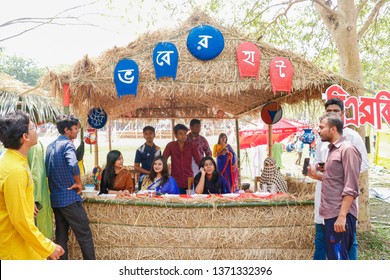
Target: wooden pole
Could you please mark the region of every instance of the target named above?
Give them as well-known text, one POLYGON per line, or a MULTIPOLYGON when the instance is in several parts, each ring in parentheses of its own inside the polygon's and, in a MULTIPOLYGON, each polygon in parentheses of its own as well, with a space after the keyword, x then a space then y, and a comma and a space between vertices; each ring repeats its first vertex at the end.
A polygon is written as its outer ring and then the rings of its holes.
POLYGON ((108 126, 108 137, 109 151, 113 150, 112 149, 112 130, 111 121, 109 121, 108 126))
POLYGON ((173 129, 175 125, 175 119, 171 119, 172 129, 172 141, 176 140, 175 139, 174 133, 173 129))
POLYGON ((269 124, 268 127, 268 157, 271 157, 272 155, 272 124, 269 124))
POLYGON ((237 148, 236 146, 237 154, 237 158, 238 176, 238 185, 241 186, 241 157, 240 148, 239 131, 239 123, 237 117, 235 120, 236 138, 237 148))
POLYGON ((96 138, 97 140, 95 145, 94 146, 94 153, 95 163, 95 167, 98 166, 98 139, 99 141, 98 133, 98 129, 96 129, 96 138))

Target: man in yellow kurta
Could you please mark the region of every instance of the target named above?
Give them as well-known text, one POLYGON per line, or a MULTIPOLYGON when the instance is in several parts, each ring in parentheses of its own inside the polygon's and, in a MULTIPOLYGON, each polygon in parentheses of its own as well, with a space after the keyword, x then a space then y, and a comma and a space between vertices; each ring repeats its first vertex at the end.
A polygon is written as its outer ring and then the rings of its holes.
POLYGON ((34 205, 33 184, 27 158, 27 154, 31 146, 36 145, 38 137, 35 124, 30 121, 28 114, 18 111, 12 112, 0 117, 0 141, 6 149, 0 157, 0 259, 5 260, 14 260, 19 259, 23 260, 34 259, 58 259, 64 252, 63 248, 45 237, 34 224, 34 205))

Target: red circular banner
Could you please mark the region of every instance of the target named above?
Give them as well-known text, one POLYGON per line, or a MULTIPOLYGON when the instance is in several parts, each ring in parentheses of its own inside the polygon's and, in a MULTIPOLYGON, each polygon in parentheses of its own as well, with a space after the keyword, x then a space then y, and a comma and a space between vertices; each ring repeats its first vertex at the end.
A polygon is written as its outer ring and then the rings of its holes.
POLYGON ((267 102, 263 107, 261 111, 261 119, 267 124, 274 124, 278 122, 282 117, 283 113, 282 108, 280 104, 276 102, 267 102))

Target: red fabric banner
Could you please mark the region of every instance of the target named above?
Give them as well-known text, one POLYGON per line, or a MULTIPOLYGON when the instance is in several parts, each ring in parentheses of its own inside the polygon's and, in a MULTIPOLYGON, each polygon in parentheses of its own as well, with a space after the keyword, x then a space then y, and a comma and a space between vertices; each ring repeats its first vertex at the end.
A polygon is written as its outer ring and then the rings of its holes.
POLYGON ((63 94, 64 92, 63 99, 63 106, 70 106, 70 89, 69 84, 63 84, 63 94))
POLYGON ((278 91, 282 91, 290 93, 292 89, 293 71, 293 66, 291 62, 287 58, 281 57, 276 57, 271 60, 269 67, 270 76, 272 88, 274 94, 278 91))
POLYGON ((240 75, 240 77, 256 77, 256 81, 258 79, 258 75, 260 64, 260 51, 256 44, 250 42, 246 42, 239 45, 237 49, 236 56, 237 61, 240 75))

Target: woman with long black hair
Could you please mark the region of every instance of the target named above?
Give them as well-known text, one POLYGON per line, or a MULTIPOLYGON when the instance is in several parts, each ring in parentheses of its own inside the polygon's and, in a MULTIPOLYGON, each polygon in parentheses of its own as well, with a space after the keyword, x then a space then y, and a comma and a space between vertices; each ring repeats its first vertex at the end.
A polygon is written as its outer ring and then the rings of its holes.
POLYGON ((224 177, 218 172, 216 164, 213 158, 205 156, 200 163, 200 172, 196 175, 194 179, 195 191, 196 194, 218 194, 229 193, 231 190, 228 183, 224 177))
POLYGON ((100 188, 100 194, 129 194, 134 192, 134 183, 132 177, 131 172, 123 166, 123 158, 121 153, 117 150, 111 150, 107 155, 107 160, 106 165, 102 173, 102 178, 100 188))
POLYGON ((154 190, 158 193, 165 194, 179 194, 178 186, 174 178, 171 175, 170 177, 167 161, 164 156, 156 156, 153 162, 151 170, 149 175, 146 175, 143 181, 141 188, 143 190, 154 190))

